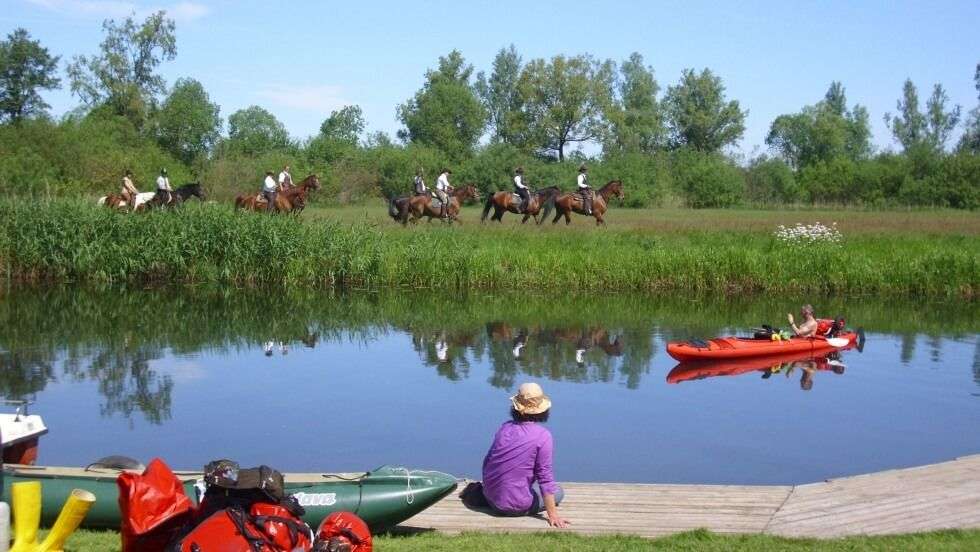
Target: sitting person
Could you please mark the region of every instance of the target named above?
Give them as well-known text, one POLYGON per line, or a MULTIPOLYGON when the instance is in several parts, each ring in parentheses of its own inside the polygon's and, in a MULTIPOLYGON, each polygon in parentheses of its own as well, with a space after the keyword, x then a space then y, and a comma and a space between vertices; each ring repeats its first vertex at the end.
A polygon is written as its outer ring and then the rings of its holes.
POLYGON ((414 193, 415 196, 426 196, 430 193, 424 181, 424 172, 422 168, 418 168, 415 175, 413 183, 414 193))
POLYGON ((126 202, 129 208, 131 209, 135 208, 136 197, 139 193, 133 182, 133 174, 131 170, 126 170, 122 180, 121 195, 126 202))
POLYGON ((515 171, 514 182, 514 192, 520 196, 521 202, 518 208, 518 213, 525 213, 528 207, 530 199, 530 193, 528 187, 524 182, 524 171, 522 167, 518 167, 515 171))
POLYGON ((278 194, 277 182, 273 177, 273 171, 267 171, 263 183, 262 194, 267 203, 266 206, 266 212, 272 212, 277 210, 276 202, 278 194))
POLYGON ((554 527, 563 528, 569 524, 558 515, 557 507, 563 497, 563 490, 555 482, 552 468, 553 456, 553 440, 551 434, 542 424, 548 420, 551 402, 537 383, 526 383, 521 385, 517 394, 511 398, 511 420, 504 423, 496 433, 492 444, 483 462, 483 494, 492 509, 499 514, 511 516, 532 515, 545 511, 550 525, 554 527))
POLYGON ((814 316, 813 306, 807 304, 802 307, 801 314, 804 318, 804 322, 800 326, 796 326, 793 314, 788 314, 788 321, 795 335, 799 337, 814 337, 817 333, 818 323, 814 316))

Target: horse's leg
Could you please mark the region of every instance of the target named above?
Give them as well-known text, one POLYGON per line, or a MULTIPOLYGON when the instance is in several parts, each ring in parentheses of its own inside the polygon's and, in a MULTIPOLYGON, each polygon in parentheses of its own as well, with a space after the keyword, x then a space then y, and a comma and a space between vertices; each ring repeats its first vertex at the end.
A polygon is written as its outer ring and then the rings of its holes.
POLYGON ((556 213, 555 216, 552 221, 552 224, 556 224, 558 221, 562 216, 562 212, 560 207, 556 209, 556 213))
MULTIPOLYGON (((521 223, 522 225, 526 223, 531 215, 529 214, 524 214, 523 218, 521 223)), ((535 214, 535 216, 535 221, 537 218, 535 214)))
POLYGON ((571 219, 570 215, 571 211, 569 210, 564 213, 566 224, 567 225, 569 225, 571 221, 571 219))

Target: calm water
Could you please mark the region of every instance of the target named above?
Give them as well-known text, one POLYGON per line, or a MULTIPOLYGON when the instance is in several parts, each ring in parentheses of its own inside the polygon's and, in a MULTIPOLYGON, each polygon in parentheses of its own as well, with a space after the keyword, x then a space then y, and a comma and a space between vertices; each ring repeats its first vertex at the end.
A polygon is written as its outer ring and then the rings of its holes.
POLYGON ((980 311, 975 303, 897 303, 889 301, 813 299, 822 315, 847 314, 850 324, 867 329, 866 349, 843 352, 838 362, 771 366, 718 367, 691 373, 664 353, 666 340, 745 331, 764 322, 783 324, 786 311, 797 310, 800 298, 691 300, 649 297, 396 295, 185 290, 67 290, 14 290, 0 295, 0 395, 33 398, 51 431, 42 441, 40 464, 83 465, 107 454, 125 454, 146 461, 157 454, 177 468, 197 467, 214 458, 229 457, 250 465, 266 463, 287 471, 362 470, 388 463, 476 476, 493 433, 508 414, 508 397, 522 381, 539 380, 555 402, 550 427, 556 439, 556 473, 561 480, 696 483, 799 483, 874 470, 922 464, 980 452, 980 311))

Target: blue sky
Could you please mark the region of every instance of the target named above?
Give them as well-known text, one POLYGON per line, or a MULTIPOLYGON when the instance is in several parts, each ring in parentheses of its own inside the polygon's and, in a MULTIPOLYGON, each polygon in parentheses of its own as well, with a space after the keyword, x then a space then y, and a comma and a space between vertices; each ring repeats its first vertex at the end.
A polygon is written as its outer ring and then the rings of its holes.
MULTIPOLYGON (((177 22, 178 58, 161 66, 168 83, 186 75, 202 82, 224 116, 255 103, 272 111, 297 138, 313 134, 330 111, 351 103, 362 106, 370 129, 393 133, 399 128, 394 109, 421 86, 425 70, 455 47, 479 70, 488 70, 498 49, 513 43, 525 59, 583 52, 620 61, 638 50, 653 67, 662 88, 677 82, 683 67, 709 68, 722 77, 729 95, 749 110, 746 133, 737 151, 751 156, 756 147, 765 148, 764 139, 773 118, 819 100, 832 80, 842 80, 850 102, 860 102, 870 110, 877 148, 895 147, 881 117, 894 109, 904 79, 911 76, 924 100, 935 82, 944 84, 952 100, 967 111, 977 105, 972 73, 980 58, 980 2, 890 2, 868 1, 782 2, 731 2, 723 6, 700 2, 454 1, 375 2, 188 0, 5 0, 0 25, 3 36, 18 26, 26 28, 65 63, 74 55, 94 53, 102 37, 101 20, 166 9, 177 22)), ((68 92, 66 87, 45 96, 57 115, 79 103, 68 92)))

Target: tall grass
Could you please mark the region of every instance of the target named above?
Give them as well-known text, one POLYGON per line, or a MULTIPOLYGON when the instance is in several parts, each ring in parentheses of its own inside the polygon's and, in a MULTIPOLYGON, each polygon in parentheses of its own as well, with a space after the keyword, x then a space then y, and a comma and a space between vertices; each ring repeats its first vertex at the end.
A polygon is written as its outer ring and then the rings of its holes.
POLYGON ((489 229, 476 225, 448 228, 440 224, 410 229, 367 223, 306 222, 296 217, 233 212, 228 206, 189 204, 180 210, 127 217, 83 202, 58 200, 46 203, 0 202, 0 263, 13 279, 93 282, 267 284, 382 288, 485 289, 622 291, 631 290, 742 293, 746 292, 935 295, 974 297, 980 289, 980 241, 966 236, 925 237, 912 235, 846 237, 841 246, 784 247, 765 232, 690 232, 679 235, 598 230, 590 232, 536 232, 534 228, 489 229))

